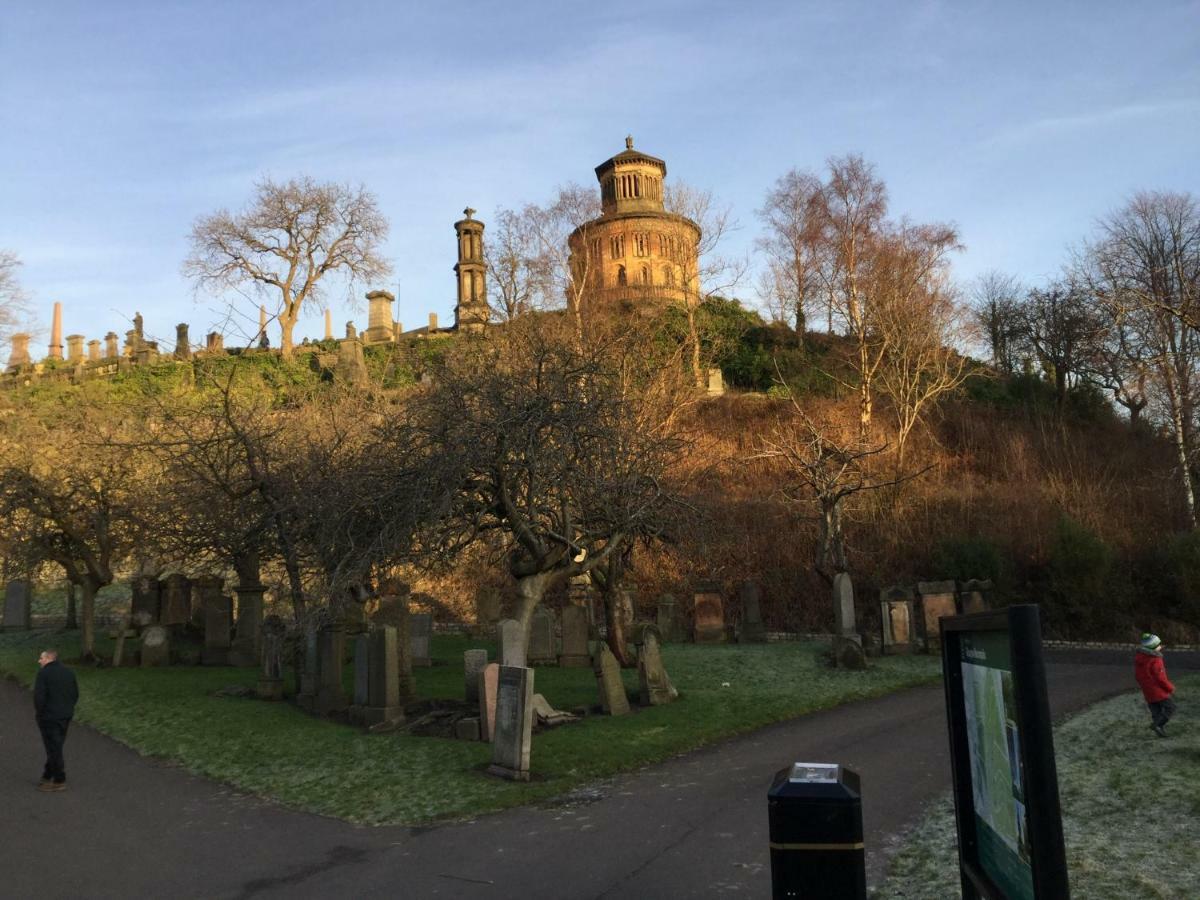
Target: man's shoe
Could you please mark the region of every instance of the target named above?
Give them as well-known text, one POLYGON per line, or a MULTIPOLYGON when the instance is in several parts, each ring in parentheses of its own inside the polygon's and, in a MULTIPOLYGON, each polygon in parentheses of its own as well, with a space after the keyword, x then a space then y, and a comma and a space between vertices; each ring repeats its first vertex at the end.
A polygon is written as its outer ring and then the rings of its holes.
POLYGON ((1153 724, 1152 723, 1151 728, 1158 737, 1164 738, 1167 736, 1164 728, 1161 725, 1153 724))
POLYGON ((37 787, 37 790, 41 792, 55 792, 65 790, 65 783, 56 783, 52 781, 41 781, 37 787))

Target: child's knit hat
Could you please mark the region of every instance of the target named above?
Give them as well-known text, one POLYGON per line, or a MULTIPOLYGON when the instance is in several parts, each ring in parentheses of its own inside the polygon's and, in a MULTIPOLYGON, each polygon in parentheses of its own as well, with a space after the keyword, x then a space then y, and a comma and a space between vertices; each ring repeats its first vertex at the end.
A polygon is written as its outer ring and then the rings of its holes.
POLYGON ((1141 636, 1141 648, 1148 650, 1155 650, 1161 645, 1162 641, 1157 635, 1150 633, 1143 633, 1141 636))

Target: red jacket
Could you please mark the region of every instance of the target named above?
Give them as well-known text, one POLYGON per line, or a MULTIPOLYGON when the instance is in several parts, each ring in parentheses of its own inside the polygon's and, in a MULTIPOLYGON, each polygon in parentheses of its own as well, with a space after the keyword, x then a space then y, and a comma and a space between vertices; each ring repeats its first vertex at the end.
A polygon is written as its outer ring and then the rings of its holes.
POLYGON ((1168 698, 1174 691, 1174 686, 1167 677, 1164 663, 1162 657, 1138 651, 1135 658, 1135 677, 1142 690, 1147 703, 1153 703, 1168 698))

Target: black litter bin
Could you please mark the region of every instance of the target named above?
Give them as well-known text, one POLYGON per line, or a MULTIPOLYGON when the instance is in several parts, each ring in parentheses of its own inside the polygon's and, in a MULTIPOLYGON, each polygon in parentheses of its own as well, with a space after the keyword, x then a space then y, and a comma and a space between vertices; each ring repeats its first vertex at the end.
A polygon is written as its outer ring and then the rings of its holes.
POLYGON ((866 886, 861 799, 858 774, 837 764, 798 763, 777 772, 768 794, 769 827, 773 897, 801 900, 866 900, 866 886))

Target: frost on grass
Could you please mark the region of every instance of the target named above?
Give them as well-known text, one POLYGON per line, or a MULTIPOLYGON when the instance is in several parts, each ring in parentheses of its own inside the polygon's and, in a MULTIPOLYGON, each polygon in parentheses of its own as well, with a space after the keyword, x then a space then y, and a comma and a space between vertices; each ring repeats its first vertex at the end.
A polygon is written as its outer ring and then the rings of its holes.
MULTIPOLYGON (((1139 693, 1106 700, 1077 715, 1055 730, 1055 747, 1072 895, 1090 900, 1133 900, 1137 898, 1200 898, 1200 857, 1195 840, 1200 826, 1200 724, 1189 718, 1186 698, 1200 693, 1200 675, 1178 678, 1182 714, 1167 727, 1172 736, 1163 741, 1149 731, 1149 715, 1139 693)), ((932 807, 893 861, 886 881, 873 896, 880 899, 937 900, 958 895, 957 858, 952 804, 948 795, 932 807)))

